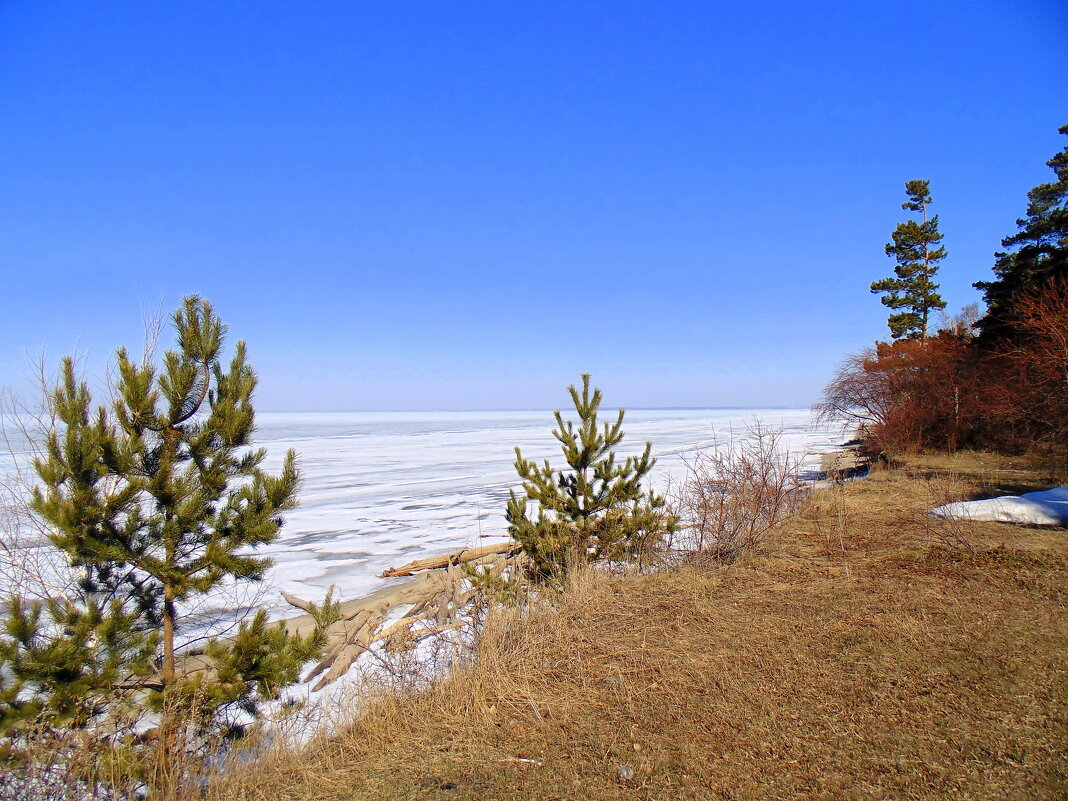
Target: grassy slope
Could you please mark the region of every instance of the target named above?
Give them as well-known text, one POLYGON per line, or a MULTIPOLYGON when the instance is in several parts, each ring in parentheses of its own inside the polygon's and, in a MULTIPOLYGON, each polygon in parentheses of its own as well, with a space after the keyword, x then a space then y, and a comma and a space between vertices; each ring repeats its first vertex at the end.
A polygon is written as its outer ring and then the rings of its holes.
MULTIPOLYGON (((352 731, 297 756, 281 757, 215 787, 218 798, 237 799, 802 798, 1068 798, 1068 533, 989 524, 931 529, 925 514, 953 482, 922 480, 914 466, 818 493, 806 511, 775 534, 765 550, 726 570, 682 569, 633 578, 585 577, 555 613, 491 625, 479 667, 414 698, 377 703, 352 731), (976 552, 939 546, 963 535, 978 545, 976 552), (629 781, 619 779, 623 764, 634 772, 629 781)), ((1028 489, 1036 478, 1025 471, 998 473, 974 457, 955 460, 954 469, 972 473, 972 484, 955 489, 976 494, 999 484, 1028 489)), ((946 466, 928 458, 924 472, 946 466)))

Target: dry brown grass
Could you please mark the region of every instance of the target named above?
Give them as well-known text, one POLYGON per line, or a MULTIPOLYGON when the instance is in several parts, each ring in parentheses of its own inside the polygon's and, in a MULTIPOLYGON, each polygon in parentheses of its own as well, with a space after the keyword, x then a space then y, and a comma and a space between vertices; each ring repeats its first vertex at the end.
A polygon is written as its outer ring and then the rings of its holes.
POLYGON ((733 567, 704 571, 685 569, 644 576, 614 577, 588 573, 553 610, 525 617, 503 614, 489 623, 478 666, 416 696, 375 702, 351 730, 295 754, 283 754, 214 784, 210 797, 230 801, 261 799, 772 799, 1065 798, 1068 785, 1068 533, 975 522, 966 532, 970 548, 944 548, 924 521, 932 490, 922 476, 958 471, 957 489, 973 495, 990 488, 983 473, 929 462, 818 492, 799 516, 777 528, 764 550, 745 554, 733 567))

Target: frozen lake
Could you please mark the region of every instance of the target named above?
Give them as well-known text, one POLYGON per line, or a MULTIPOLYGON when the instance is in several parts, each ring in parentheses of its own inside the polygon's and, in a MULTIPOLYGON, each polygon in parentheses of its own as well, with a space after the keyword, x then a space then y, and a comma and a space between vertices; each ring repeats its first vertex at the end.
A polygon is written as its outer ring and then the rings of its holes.
MULTIPOLYGON (((296 450, 303 478, 298 508, 288 513, 277 541, 262 551, 275 562, 256 600, 278 618, 294 611, 281 598, 281 589, 317 601, 333 584, 343 600, 364 595, 386 582, 377 576, 386 568, 460 547, 489 543, 505 534, 504 510, 509 489, 520 487, 513 463, 517 444, 527 458, 549 458, 556 467, 562 462, 550 412, 269 413, 258 414, 256 443, 268 449, 267 469, 276 471, 287 448, 296 450)), ((628 410, 623 427, 626 436, 617 451, 623 456, 639 453, 649 440, 657 460, 651 485, 662 492, 671 476, 681 477, 683 455, 744 431, 756 419, 783 432, 782 444, 793 454, 806 454, 809 467, 816 468, 819 454, 842 442, 841 426, 818 426, 808 409, 718 409, 710 410, 628 410)), ((197 611, 227 618, 242 601, 209 601, 197 611)), ((603 411, 603 419, 615 419, 611 410, 603 411)))
MULTIPOLYGON (((504 509, 510 488, 520 488, 514 465, 514 447, 521 446, 525 458, 550 459, 555 468, 563 462, 552 432, 551 412, 532 412, 351 413, 347 414, 259 414, 258 442, 269 450, 268 467, 276 470, 287 447, 297 451, 304 478, 299 508, 289 513, 278 540, 266 550, 275 563, 270 583, 302 597, 319 598, 333 583, 343 598, 359 597, 385 583, 376 576, 386 568, 456 548, 489 543, 505 534, 504 509)), ((626 413, 623 429, 627 435, 618 450, 621 455, 638 454, 649 440, 657 459, 651 485, 662 492, 671 476, 682 477, 682 455, 740 433, 756 418, 784 432, 783 443, 792 453, 806 454, 809 467, 816 468, 820 453, 835 448, 842 440, 841 426, 817 426, 810 410, 716 410, 633 410, 626 413)), ((275 591, 265 599, 272 611, 283 611, 275 591)))

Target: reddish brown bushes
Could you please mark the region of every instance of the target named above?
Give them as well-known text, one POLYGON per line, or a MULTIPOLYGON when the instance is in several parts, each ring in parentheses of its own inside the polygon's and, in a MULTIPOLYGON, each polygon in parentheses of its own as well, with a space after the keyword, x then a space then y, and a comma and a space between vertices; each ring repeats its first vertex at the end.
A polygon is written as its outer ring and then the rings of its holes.
POLYGON ((1043 288, 1024 293, 1017 301, 1011 319, 1016 336, 998 348, 1001 364, 1011 365, 1017 379, 1004 394, 1015 402, 1012 411, 1022 427, 1033 432, 1039 440, 1064 445, 1068 439, 1068 276, 1062 276, 1043 288))
POLYGON ((904 340, 892 344, 882 343, 850 358, 839 370, 825 391, 825 397, 818 407, 824 415, 856 423, 879 450, 893 452, 929 447, 957 448, 967 440, 972 428, 969 423, 976 414, 978 401, 966 339, 956 334, 941 331, 936 337, 904 340))
POLYGON ((898 452, 928 448, 954 450, 965 447, 1024 452, 1037 445, 1054 449, 1063 448, 1068 437, 1068 277, 1059 279, 1020 295, 1002 335, 996 342, 972 339, 966 329, 940 331, 936 336, 875 346, 849 358, 833 378, 817 408, 826 416, 856 423, 879 451, 898 452))

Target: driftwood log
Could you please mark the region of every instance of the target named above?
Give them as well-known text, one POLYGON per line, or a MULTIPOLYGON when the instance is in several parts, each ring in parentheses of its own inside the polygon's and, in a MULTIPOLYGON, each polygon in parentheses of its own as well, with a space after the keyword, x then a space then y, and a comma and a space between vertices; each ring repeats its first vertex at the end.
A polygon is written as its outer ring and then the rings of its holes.
POLYGON ((514 553, 518 547, 513 541, 474 548, 463 549, 439 556, 416 560, 404 566, 395 568, 389 568, 380 575, 385 578, 409 576, 418 571, 444 568, 451 564, 457 564, 477 560, 490 555, 514 553))
MULTIPOLYGON (((473 568, 492 577, 499 577, 522 556, 516 542, 458 550, 439 556, 417 560, 401 567, 385 570, 382 577, 407 577, 419 574, 407 581, 390 584, 363 598, 341 603, 341 618, 327 628, 325 655, 304 679, 309 682, 318 679, 312 690, 321 689, 346 674, 355 661, 374 644, 382 641, 387 649, 402 650, 424 639, 464 625, 466 612, 477 595, 468 582, 473 568), (409 607, 398 620, 386 625, 387 621, 396 608, 409 607)), ((314 626, 310 602, 284 592, 285 601, 309 613, 287 621, 287 629, 294 633, 305 633, 314 626)))

